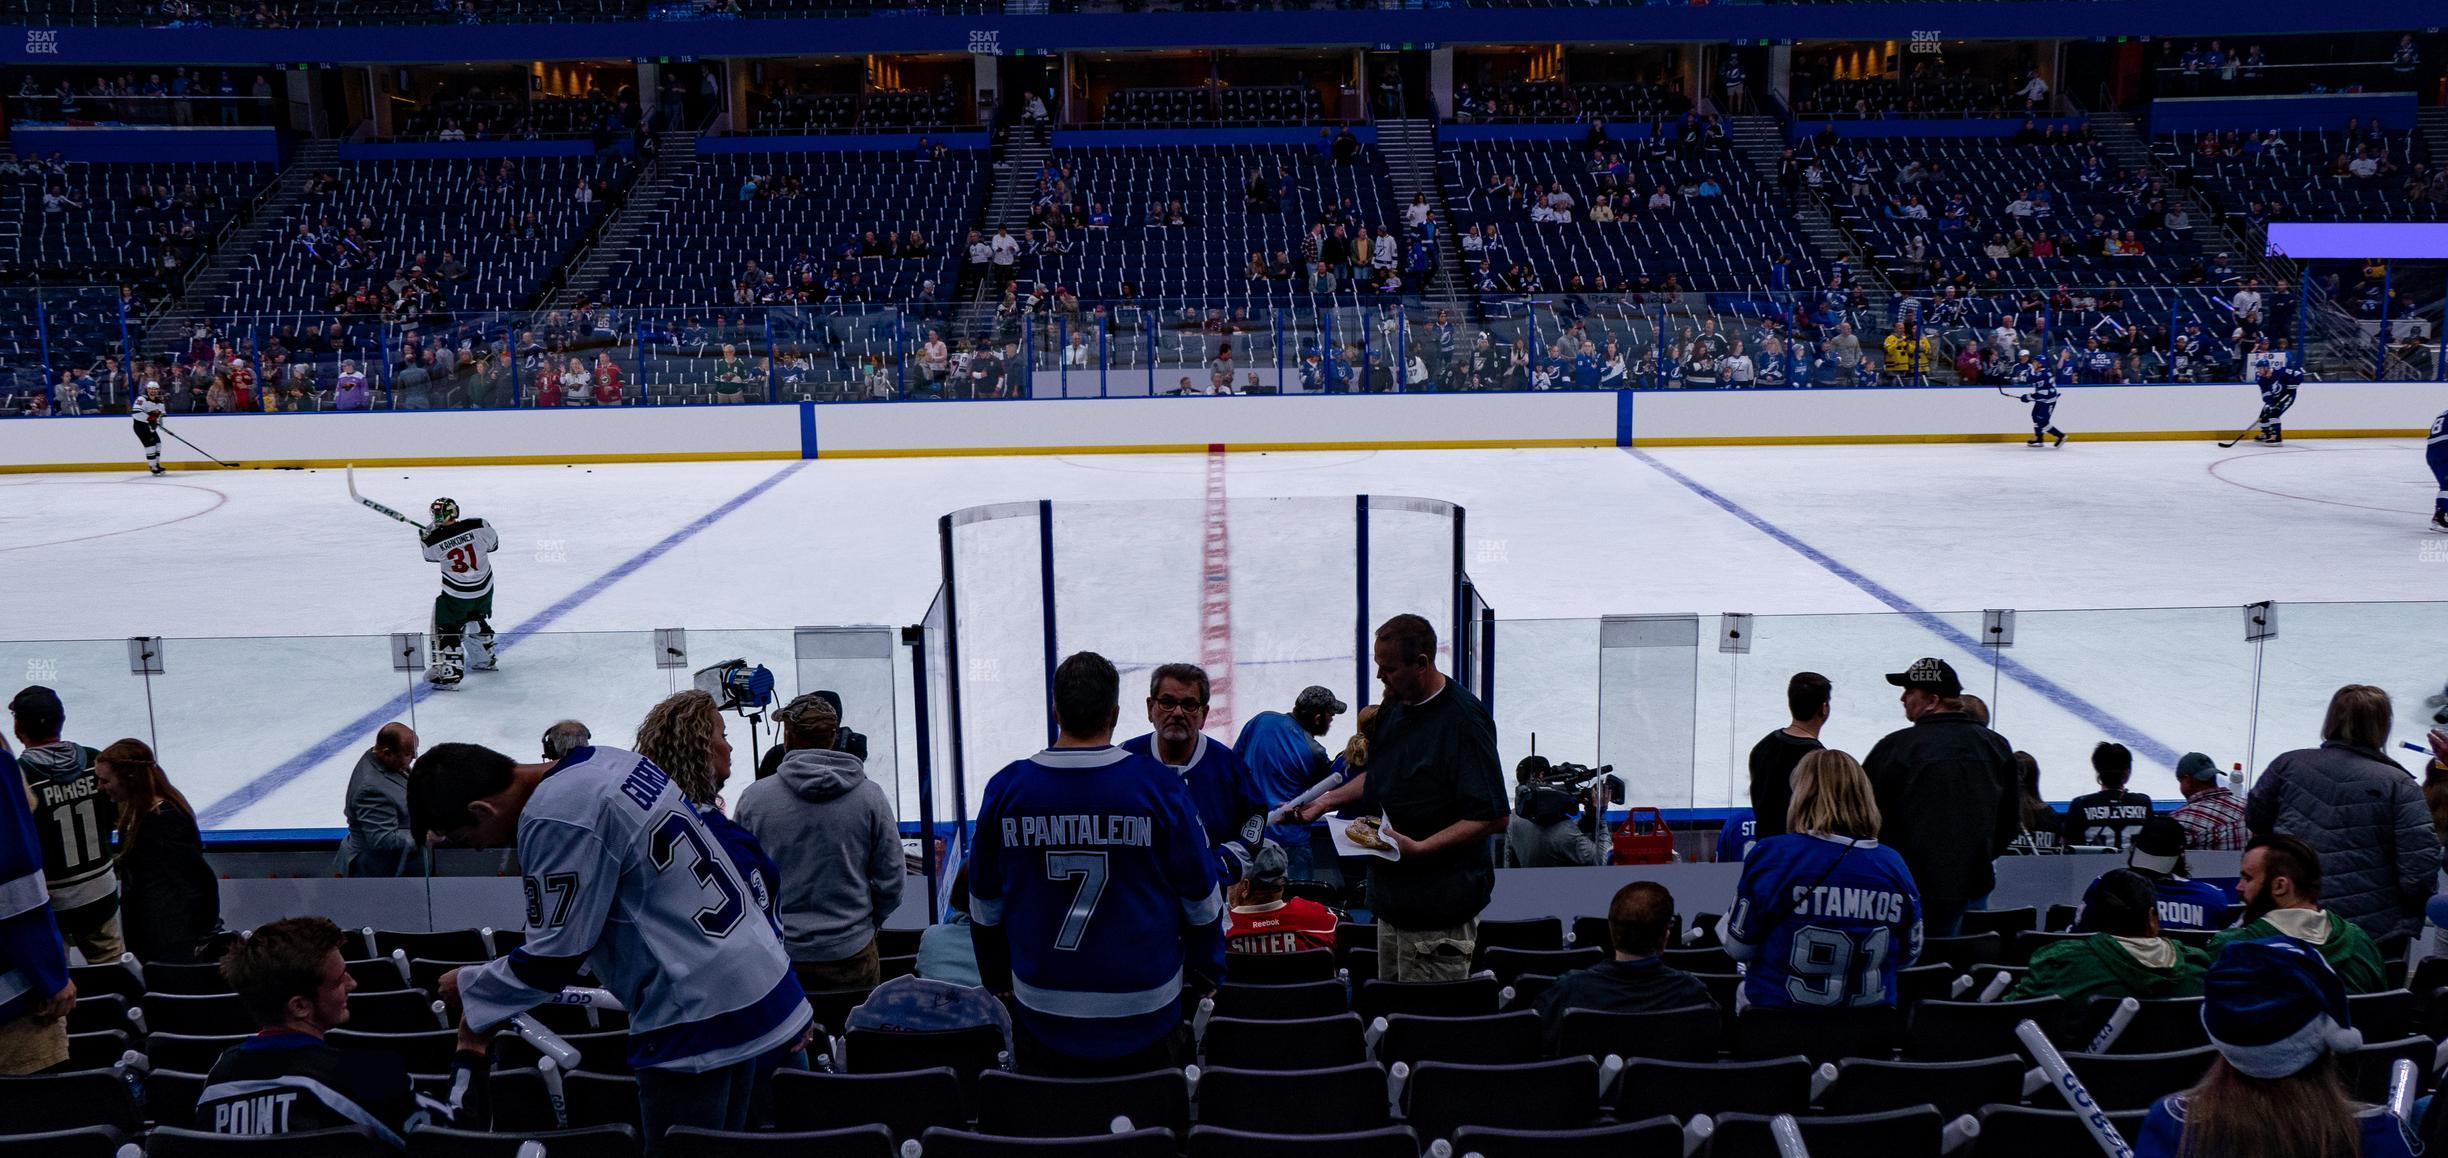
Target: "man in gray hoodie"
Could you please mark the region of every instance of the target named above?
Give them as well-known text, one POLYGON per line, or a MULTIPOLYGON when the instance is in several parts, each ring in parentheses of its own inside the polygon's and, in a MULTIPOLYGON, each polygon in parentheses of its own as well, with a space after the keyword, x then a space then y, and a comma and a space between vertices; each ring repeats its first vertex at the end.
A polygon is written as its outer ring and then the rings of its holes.
POLYGON ((812 693, 797 697, 776 715, 783 728, 785 753, 775 774, 742 790, 733 818, 772 855, 780 874, 779 905, 785 944, 803 985, 811 990, 873 987, 881 981, 875 933, 898 906, 905 866, 894 807, 881 787, 866 778, 859 758, 834 748, 839 725, 838 711, 822 696, 812 693))

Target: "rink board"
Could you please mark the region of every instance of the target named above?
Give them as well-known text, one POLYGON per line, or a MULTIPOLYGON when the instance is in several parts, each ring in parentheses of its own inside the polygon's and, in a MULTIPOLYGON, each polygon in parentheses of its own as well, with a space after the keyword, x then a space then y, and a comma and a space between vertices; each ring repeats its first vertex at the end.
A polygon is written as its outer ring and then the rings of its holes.
MULTIPOLYGON (((1551 392, 1453 395, 1326 395, 620 408, 550 412, 512 410, 178 416, 171 428, 221 458, 252 467, 424 466, 978 455, 1320 450, 2020 441, 2028 436, 2027 407, 1991 388, 1932 387, 1731 391, 1551 392)), ((2227 438, 2259 412, 2258 394, 2247 384, 2067 387, 2055 423, 2084 440, 2227 438)), ((2417 433, 2448 403, 2448 384, 2418 382, 2311 383, 2286 422, 2297 437, 2405 436, 2417 433)), ((141 469, 141 452, 123 415, 0 423, 0 472, 141 469)), ((194 450, 168 439, 163 460, 174 469, 216 469, 194 450)))

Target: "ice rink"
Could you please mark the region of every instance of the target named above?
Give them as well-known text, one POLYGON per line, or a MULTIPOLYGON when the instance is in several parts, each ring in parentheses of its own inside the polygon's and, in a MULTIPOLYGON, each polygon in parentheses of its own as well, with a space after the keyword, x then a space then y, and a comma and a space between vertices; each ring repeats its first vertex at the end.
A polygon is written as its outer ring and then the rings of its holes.
MULTIPOLYGON (((1466 567, 1499 616, 1495 695, 1504 754, 1610 761, 1632 780, 1634 804, 1721 806, 1752 741, 1783 722, 1784 678, 1808 667, 1836 682, 1829 743, 1859 754, 1903 720, 1880 676, 1924 655, 1946 656, 1995 707, 1997 728, 2040 760, 2052 799, 2088 790, 2090 745, 2118 738, 2141 757, 2137 788, 2171 796, 2174 755, 2201 749, 2224 765, 2314 743, 2326 695, 2342 682, 2378 683, 2397 698, 2400 740, 2419 740, 2448 665, 2448 586, 2448 537, 2425 532, 2433 486, 2414 440, 2346 440, 2220 450, 2207 443, 2071 443, 2060 451, 2014 445, 1232 454, 1219 457, 1230 499, 1424 495, 1467 508, 1466 567), (1598 616, 1699 612, 1696 647, 1601 655, 1598 616), (2279 636, 2255 654, 2240 605, 2279 600, 2279 636), (1756 614, 1750 654, 1718 653, 1718 612, 1756 614), (1981 608, 2019 609, 2013 647, 1980 648, 1981 608)), ((686 627, 692 666, 737 655, 772 666, 786 695, 798 690, 791 628, 917 622, 939 584, 937 516, 1007 500, 1178 500, 1194 513, 1209 487, 1208 455, 919 459, 360 471, 361 490, 412 514, 443 494, 501 531, 495 625, 506 634, 501 671, 434 695, 391 666, 387 633, 425 630, 437 579, 408 529, 349 503, 337 470, 0 476, 0 587, 10 594, 0 679, 52 683, 68 702, 70 738, 99 747, 122 735, 153 736, 173 779, 217 829, 335 828, 346 770, 383 719, 412 717, 425 741, 476 740, 530 759, 546 724, 575 715, 604 743, 627 744, 645 707, 688 675, 653 667, 648 629, 686 627), (164 636, 164 674, 130 675, 125 636, 164 636)), ((1317 559, 1261 527, 1234 527, 1229 576, 1203 575, 1197 521, 1110 528, 1118 542, 1145 539, 1146 600, 1171 609, 1228 589, 1237 660, 1281 651, 1254 634, 1352 583, 1346 558, 1317 559)), ((876 667, 865 683, 844 675, 852 723, 877 737, 872 769, 916 816, 906 672, 888 691, 876 667)), ((1110 640, 1063 640, 1134 662, 1164 661, 1122 615, 1110 640)), ((1349 674, 1349 624, 1325 627, 1342 657, 1318 670, 1349 674)), ((1025 754, 970 752, 973 770, 1025 754)), ((1278 705, 1239 697, 1237 718, 1278 705)), ((1125 733, 1138 708, 1126 680, 1125 733)))

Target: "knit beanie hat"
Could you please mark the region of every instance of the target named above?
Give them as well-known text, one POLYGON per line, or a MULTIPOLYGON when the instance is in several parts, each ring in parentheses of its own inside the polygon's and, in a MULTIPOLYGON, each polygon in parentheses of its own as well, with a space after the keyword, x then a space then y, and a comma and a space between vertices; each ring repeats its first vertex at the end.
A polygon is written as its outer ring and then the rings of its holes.
POLYGON ((2292 1076, 2331 1052, 2350 1052, 2361 1047, 2362 1035, 2351 1027, 2346 993, 2336 973, 2318 953, 2298 940, 2282 936, 2227 944, 2206 974, 2203 1022, 2210 1038, 2230 1065, 2247 1076, 2267 1080, 2292 1076))

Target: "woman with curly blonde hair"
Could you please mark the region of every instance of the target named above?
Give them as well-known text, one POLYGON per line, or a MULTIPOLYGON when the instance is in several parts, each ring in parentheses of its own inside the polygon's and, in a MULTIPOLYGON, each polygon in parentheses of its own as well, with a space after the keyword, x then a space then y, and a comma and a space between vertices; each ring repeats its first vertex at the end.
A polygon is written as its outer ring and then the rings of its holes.
POLYGON ((680 794, 695 806, 708 831, 719 841, 746 882, 761 911, 772 918, 779 885, 779 870, 758 839, 725 815, 720 793, 731 772, 732 750, 721 714, 710 694, 694 689, 673 694, 650 709, 637 728, 633 749, 669 775, 680 794))

